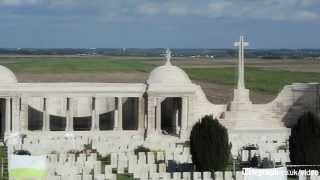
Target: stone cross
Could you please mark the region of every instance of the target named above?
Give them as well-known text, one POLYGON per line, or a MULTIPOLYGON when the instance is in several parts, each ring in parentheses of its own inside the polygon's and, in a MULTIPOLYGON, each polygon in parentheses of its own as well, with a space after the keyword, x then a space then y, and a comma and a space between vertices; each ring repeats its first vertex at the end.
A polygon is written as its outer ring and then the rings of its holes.
POLYGON ((245 47, 249 46, 249 43, 244 41, 244 36, 240 36, 240 41, 234 43, 234 46, 239 48, 238 57, 238 80, 237 89, 245 89, 244 76, 244 51, 245 47))
POLYGON ((166 64, 164 65, 171 65, 171 52, 169 48, 167 49, 166 50, 166 55, 165 53, 166 60, 166 64))

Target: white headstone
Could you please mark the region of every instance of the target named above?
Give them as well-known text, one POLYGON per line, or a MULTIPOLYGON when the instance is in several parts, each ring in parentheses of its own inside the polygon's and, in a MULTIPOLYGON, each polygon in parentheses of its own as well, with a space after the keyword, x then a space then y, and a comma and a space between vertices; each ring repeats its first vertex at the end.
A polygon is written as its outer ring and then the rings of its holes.
POLYGON ((217 172, 215 172, 215 180, 223 180, 223 172, 219 171, 217 172))
POLYGON ((243 180, 243 175, 241 171, 237 171, 236 174, 236 180, 243 180))
POLYGON ((160 164, 158 164, 158 172, 161 173, 162 173, 166 172, 166 164, 162 163, 160 164))

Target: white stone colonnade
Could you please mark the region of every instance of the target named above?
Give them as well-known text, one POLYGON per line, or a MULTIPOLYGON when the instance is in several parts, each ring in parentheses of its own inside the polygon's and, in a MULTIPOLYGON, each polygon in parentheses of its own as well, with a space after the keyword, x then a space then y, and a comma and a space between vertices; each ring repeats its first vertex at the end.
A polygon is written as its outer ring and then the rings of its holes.
MULTIPOLYGON (((83 114, 89 110, 88 115, 90 118, 91 123, 90 131, 100 131, 100 113, 97 109, 102 108, 96 103, 102 99, 114 99, 113 119, 114 125, 112 130, 119 131, 123 131, 123 104, 130 98, 134 98, 132 102, 137 121, 137 130, 142 130, 145 128, 144 99, 143 95, 145 91, 145 84, 127 84, 115 83, 111 84, 105 83, 68 83, 64 84, 60 83, 18 83, 0 87, 0 98, 4 103, 4 107, 2 110, 5 115, 2 121, 5 120, 5 127, 2 128, 6 135, 17 132, 22 133, 26 133, 30 132, 29 125, 30 121, 29 117, 30 107, 35 109, 42 114, 41 129, 35 130, 38 132, 47 132, 51 130, 50 123, 51 107, 63 109, 60 113, 62 117, 65 117, 65 131, 74 131, 74 117, 78 114, 83 114), (84 99, 88 99, 88 104, 77 104, 84 99), (50 99, 59 99, 64 102, 56 103, 50 99), (32 105, 36 103, 36 107, 32 105)), ((102 105, 108 106, 108 101, 102 105)), ((108 107, 102 107, 106 109, 108 107)))
POLYGON ((0 109, 1 113, 5 111, 5 129, 1 126, 1 135, 9 135, 13 133, 48 132, 57 131, 73 132, 78 131, 98 132, 107 130, 120 131, 133 130, 145 133, 149 136, 164 134, 169 134, 176 137, 186 138, 191 128, 195 122, 205 114, 212 114, 214 110, 199 86, 192 83, 187 74, 180 68, 171 64, 171 52, 167 49, 166 56, 166 63, 152 70, 149 77, 145 83, 74 83, 70 82, 66 83, 19 83, 14 74, 7 67, 0 66, 0 97, 5 103, 5 108, 0 109), (64 127, 57 130, 52 130, 52 121, 55 126, 64 127), (104 126, 113 126, 110 129, 104 126), (104 128, 101 127, 103 122, 104 128))
POLYGON ((60 131, 70 132, 79 131, 74 129, 75 125, 75 118, 87 116, 89 121, 89 129, 84 131, 100 132, 112 130, 113 131, 121 131, 132 130, 144 132, 148 132, 148 134, 162 134, 161 123, 161 103, 167 98, 179 98, 181 102, 174 122, 176 131, 173 135, 179 137, 183 137, 188 128, 189 118, 189 99, 190 94, 183 94, 179 96, 176 94, 160 96, 145 96, 146 88, 146 84, 102 83, 18 83, 0 87, 0 97, 5 103, 5 126, 4 131, 6 136, 12 133, 19 133, 26 134, 34 132, 42 133, 60 131), (112 112, 112 117, 108 121, 113 121, 113 125, 112 129, 105 130, 100 128, 101 122, 100 118, 103 110, 112 112), (61 130, 52 130, 52 116, 57 116, 66 119, 61 121, 66 124, 61 130), (136 117, 130 123, 134 124, 134 129, 124 129, 125 125, 124 114, 130 110, 130 114, 126 117, 136 117), (29 109, 34 109, 37 114, 42 117, 36 117, 37 121, 32 121, 31 125, 32 113, 29 109), (124 108, 125 104, 131 98, 131 108, 124 108), (30 126, 34 127, 36 123, 37 129, 30 129, 30 126))
POLYGON ((147 124, 147 130, 148 134, 163 134, 162 124, 163 122, 162 113, 164 113, 162 107, 162 105, 167 98, 172 98, 179 99, 180 101, 179 105, 180 105, 176 113, 172 115, 177 117, 173 118, 174 122, 172 122, 174 128, 176 128, 176 132, 170 133, 169 134, 178 136, 182 138, 185 136, 189 129, 189 125, 191 120, 189 117, 191 113, 190 109, 189 108, 189 103, 190 95, 186 95, 179 96, 175 94, 169 95, 158 95, 160 94, 155 95, 151 93, 150 93, 147 100, 148 104, 147 110, 147 115, 148 119, 147 124))

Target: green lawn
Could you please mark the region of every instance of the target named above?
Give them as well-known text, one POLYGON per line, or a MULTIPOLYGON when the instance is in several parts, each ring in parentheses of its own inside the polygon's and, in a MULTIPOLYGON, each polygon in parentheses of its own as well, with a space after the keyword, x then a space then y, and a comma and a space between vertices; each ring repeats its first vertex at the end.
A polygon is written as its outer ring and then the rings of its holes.
POLYGON ((117 180, 133 180, 134 179, 132 174, 117 174, 117 180))
MULTIPOLYGON (((154 64, 146 63, 146 60, 135 59, 105 58, 90 58, 87 57, 83 58, 28 58, 15 62, 3 64, 16 73, 39 73, 37 74, 46 73, 58 73, 69 72, 73 73, 88 72, 98 72, 133 71, 150 72, 155 66, 154 64)), ((294 72, 270 70, 266 70, 255 68, 246 68, 246 86, 252 90, 270 94, 276 94, 286 85, 291 84, 294 82, 316 82, 320 80, 320 73, 294 72)), ((189 68, 185 69, 191 78, 195 80, 206 81, 226 85, 235 85, 236 81, 236 68, 189 68)))
POLYGON ((58 58, 57 59, 53 58, 44 58, 40 59, 28 59, 18 62, 3 64, 15 72, 19 72, 42 73, 51 73, 74 72, 97 72, 128 71, 132 70, 139 71, 149 71, 152 67, 152 65, 147 64, 140 60, 118 60, 107 58, 58 58))
MULTIPOLYGON (((253 90, 270 94, 275 94, 279 92, 285 85, 289 85, 295 82, 319 82, 320 78, 320 73, 298 72, 283 71, 269 70, 264 70, 256 68, 246 68, 246 84, 248 88, 253 90)), ((215 69, 209 68, 203 68, 201 69, 186 69, 187 72, 192 79, 217 83, 227 85, 235 85, 237 81, 236 70, 235 68, 219 68, 215 69)))

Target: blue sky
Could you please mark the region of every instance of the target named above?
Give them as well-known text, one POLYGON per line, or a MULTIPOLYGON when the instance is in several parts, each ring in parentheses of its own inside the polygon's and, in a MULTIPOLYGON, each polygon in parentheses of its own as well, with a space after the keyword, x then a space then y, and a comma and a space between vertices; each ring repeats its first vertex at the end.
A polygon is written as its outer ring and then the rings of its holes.
POLYGON ((21 48, 92 48, 97 47, 114 48, 154 48, 158 47, 183 48, 231 48, 234 41, 241 35, 247 36, 252 48, 320 48, 320 0, 0 0, 0 47, 21 48))

